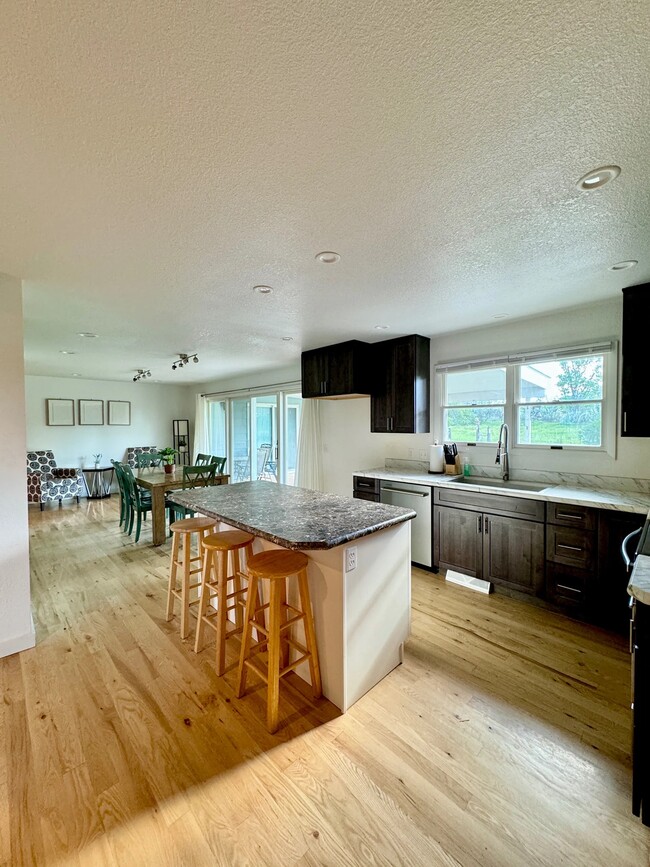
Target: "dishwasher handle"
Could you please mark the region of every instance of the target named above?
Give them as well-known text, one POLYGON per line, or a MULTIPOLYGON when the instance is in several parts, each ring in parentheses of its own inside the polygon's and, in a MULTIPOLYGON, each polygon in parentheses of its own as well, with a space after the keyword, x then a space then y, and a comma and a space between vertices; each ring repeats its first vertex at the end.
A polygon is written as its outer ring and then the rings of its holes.
POLYGON ((382 487, 381 491, 382 495, 385 492, 392 492, 404 494, 413 496, 417 497, 426 498, 430 496, 430 493, 425 493, 417 492, 399 488, 388 488, 382 487))

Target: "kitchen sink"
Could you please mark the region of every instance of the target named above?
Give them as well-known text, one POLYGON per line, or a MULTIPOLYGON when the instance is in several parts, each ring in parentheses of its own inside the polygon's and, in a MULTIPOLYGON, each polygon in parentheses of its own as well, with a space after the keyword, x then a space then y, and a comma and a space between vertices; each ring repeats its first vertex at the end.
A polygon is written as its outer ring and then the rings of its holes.
POLYGON ((454 480, 455 484, 488 487, 505 490, 533 492, 539 492, 550 486, 546 483, 541 483, 512 480, 504 481, 501 479, 497 479, 474 477, 463 477, 454 480))

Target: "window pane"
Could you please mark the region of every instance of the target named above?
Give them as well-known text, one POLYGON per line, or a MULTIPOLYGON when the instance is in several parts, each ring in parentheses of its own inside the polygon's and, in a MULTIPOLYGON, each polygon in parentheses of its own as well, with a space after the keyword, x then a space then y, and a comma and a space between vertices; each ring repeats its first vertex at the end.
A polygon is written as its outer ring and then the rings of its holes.
POLYGON ((255 409, 255 437, 256 461, 255 478, 270 481, 278 481, 277 474, 277 395, 273 395, 258 397, 251 399, 255 409))
POLYGON ((291 485, 295 485, 295 477, 298 437, 302 399, 301 395, 286 395, 285 439, 284 448, 285 470, 285 483, 291 485))
POLYGON ((504 412, 502 407, 491 407, 493 408, 449 409, 446 413, 446 440, 460 442, 484 442, 496 444, 500 427, 504 420, 504 412))
POLYGON ((489 368, 487 369, 458 372, 450 372, 446 374, 447 392, 446 406, 473 406, 505 403, 506 391, 506 368, 489 368))
MULTIPOLYGON (((219 401, 210 401, 208 405, 209 417, 209 450, 212 455, 223 457, 227 456, 226 435, 226 400, 219 401)), ((229 473, 229 468, 224 471, 229 473)))
POLYGON ((526 403, 534 403, 554 401, 599 400, 603 398, 603 355, 564 360, 520 365, 519 387, 520 391, 520 401, 526 403))
POLYGON ((575 445, 599 447, 601 443, 601 404, 588 404, 555 405, 551 406, 529 405, 519 407, 519 435, 518 442, 524 444, 557 445, 575 445))
POLYGON ((250 399, 233 399, 231 403, 232 423, 233 458, 232 481, 236 482, 249 481, 251 477, 250 430, 250 399))

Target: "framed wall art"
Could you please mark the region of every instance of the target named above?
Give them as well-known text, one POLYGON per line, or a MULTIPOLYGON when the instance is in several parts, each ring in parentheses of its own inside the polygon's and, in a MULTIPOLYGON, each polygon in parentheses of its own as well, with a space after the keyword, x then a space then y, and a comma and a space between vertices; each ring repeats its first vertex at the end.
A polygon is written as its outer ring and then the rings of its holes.
POLYGON ((72 426, 75 424, 74 411, 74 399, 46 399, 46 421, 48 426, 72 426))
POLYGON ((130 401, 122 401, 108 400, 108 425, 131 425, 131 405, 130 401))
POLYGON ((79 425, 104 425, 104 405, 103 400, 78 399, 78 419, 79 425))

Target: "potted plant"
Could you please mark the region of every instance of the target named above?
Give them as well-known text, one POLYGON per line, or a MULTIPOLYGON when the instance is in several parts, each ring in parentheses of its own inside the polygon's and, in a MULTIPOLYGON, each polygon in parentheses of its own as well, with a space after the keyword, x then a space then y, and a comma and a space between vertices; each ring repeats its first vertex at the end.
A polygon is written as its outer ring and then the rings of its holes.
POLYGON ((171 474, 174 470, 174 456, 178 454, 177 450, 170 447, 166 447, 158 451, 159 456, 162 460, 165 473, 171 474))

